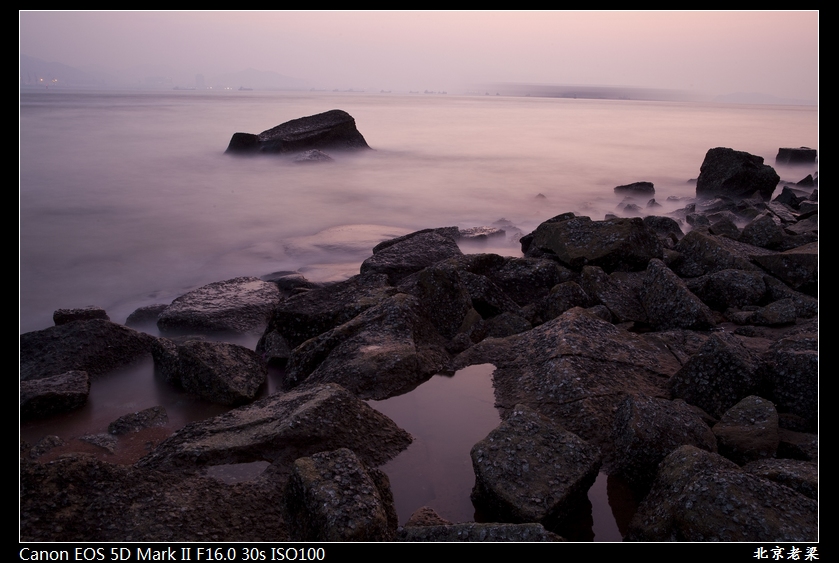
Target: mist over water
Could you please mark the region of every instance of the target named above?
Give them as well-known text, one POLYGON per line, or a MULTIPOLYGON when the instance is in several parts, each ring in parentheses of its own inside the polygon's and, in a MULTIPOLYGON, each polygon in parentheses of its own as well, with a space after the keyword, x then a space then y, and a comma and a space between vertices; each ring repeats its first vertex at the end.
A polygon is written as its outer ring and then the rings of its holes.
MULTIPOLYGON (((600 219, 623 199, 613 194, 614 186, 642 180, 655 183, 659 214, 685 205, 666 201, 668 196, 691 197, 702 160, 709 147, 725 146, 763 156, 770 166, 780 146, 818 146, 818 113, 815 107, 718 105, 674 102, 337 93, 199 92, 22 92, 20 112, 20 332, 49 327, 54 309, 96 305, 104 307, 115 322, 122 322, 138 306, 167 302, 200 285, 237 276, 266 274, 280 270, 299 270, 312 280, 342 279, 354 274, 377 242, 426 227, 490 225, 502 218, 526 234, 546 219, 568 210, 600 219), (302 165, 276 157, 240 158, 223 154, 234 131, 257 133, 291 119, 339 108, 351 113, 373 151, 334 155, 334 164, 302 165)), ((508 239, 487 250, 518 256, 518 244, 508 239)), ((782 179, 797 181, 809 171, 779 169, 782 179)))

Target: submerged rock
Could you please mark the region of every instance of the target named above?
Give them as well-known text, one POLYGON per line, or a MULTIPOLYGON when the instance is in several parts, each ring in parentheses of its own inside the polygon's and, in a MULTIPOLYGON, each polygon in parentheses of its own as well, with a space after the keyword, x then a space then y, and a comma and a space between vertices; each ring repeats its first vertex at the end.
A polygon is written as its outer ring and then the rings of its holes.
POLYGON ((87 373, 83 371, 69 371, 65 373, 49 377, 20 382, 20 415, 22 420, 47 417, 57 413, 71 411, 86 405, 90 387, 90 381, 87 373))

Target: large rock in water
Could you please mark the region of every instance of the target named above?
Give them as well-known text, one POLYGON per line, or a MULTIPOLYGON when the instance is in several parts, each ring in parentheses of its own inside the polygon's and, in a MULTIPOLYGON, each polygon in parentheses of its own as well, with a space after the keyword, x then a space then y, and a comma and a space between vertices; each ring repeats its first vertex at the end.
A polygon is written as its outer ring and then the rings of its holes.
POLYGON ((697 181, 696 192, 697 197, 711 197, 719 195, 725 195, 733 198, 748 197, 758 191, 764 200, 769 200, 780 179, 778 175, 772 167, 764 164, 764 158, 744 152, 722 147, 709 149, 701 166, 697 181))
POLYGON ((356 126, 354 118, 346 112, 338 109, 314 115, 291 120, 256 135, 247 133, 234 133, 226 152, 242 154, 253 153, 282 153, 301 152, 316 149, 358 150, 370 148, 356 126))

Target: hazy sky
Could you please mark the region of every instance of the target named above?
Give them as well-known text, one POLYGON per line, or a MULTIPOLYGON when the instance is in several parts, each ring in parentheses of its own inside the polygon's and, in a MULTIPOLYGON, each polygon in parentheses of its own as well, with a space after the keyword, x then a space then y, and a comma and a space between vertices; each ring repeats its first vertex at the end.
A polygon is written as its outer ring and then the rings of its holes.
POLYGON ((418 89, 454 89, 470 84, 500 82, 636 86, 695 90, 714 94, 758 92, 791 98, 818 99, 818 11, 724 12, 312 12, 25 12, 20 12, 20 53, 77 67, 99 66, 119 70, 136 65, 167 65, 186 72, 210 74, 255 68, 298 78, 318 87, 418 89))

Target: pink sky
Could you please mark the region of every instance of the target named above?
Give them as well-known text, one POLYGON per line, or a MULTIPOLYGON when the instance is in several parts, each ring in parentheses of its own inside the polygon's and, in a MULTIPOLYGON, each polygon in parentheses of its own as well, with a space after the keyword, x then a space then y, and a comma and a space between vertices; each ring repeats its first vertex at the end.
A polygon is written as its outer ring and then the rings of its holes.
POLYGON ((818 99, 818 11, 721 12, 300 12, 20 12, 20 53, 77 67, 99 66, 118 70, 137 65, 166 65, 190 73, 219 73, 253 68, 298 78, 319 87, 418 89, 455 89, 469 84, 495 82, 613 85, 696 90, 712 94, 759 92, 784 97, 818 99))

